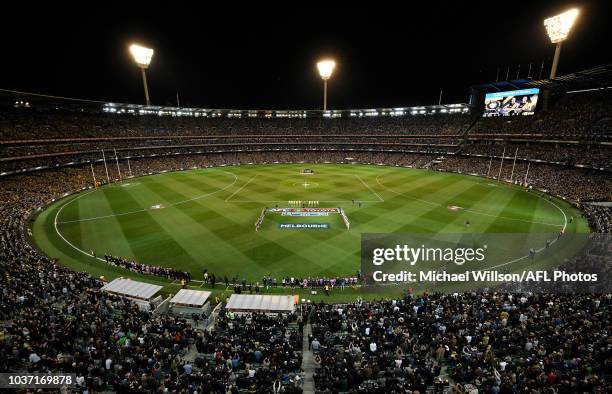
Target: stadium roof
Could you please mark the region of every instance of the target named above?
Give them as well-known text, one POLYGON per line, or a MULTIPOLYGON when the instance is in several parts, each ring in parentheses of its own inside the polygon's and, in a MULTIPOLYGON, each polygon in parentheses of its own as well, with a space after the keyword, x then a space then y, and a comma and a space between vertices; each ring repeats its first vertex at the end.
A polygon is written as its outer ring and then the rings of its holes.
MULTIPOLYGON (((298 110, 266 109, 223 109, 178 107, 109 102, 48 95, 12 90, 0 89, 0 106, 52 109, 96 113, 197 117, 216 118, 308 118, 316 117, 331 118, 371 117, 384 116, 411 116, 439 114, 468 113, 472 108, 470 104, 464 103, 442 104, 438 105, 332 110, 325 111, 308 109, 298 110)), ((612 86, 612 64, 610 64, 550 79, 534 80, 528 78, 486 83, 472 86, 473 91, 486 92, 505 91, 537 87, 555 92, 565 92, 573 90, 607 88, 612 86)))
POLYGON ((130 279, 118 278, 102 287, 102 290, 116 294, 122 295, 128 297, 144 300, 148 300, 153 297, 156 293, 162 289, 162 286, 155 285, 143 282, 139 282, 130 279))
POLYGON ((433 105, 359 109, 330 110, 326 111, 305 109, 301 110, 253 109, 227 109, 193 108, 136 104, 128 103, 119 103, 46 95, 12 90, 0 89, 0 106, 7 107, 52 109, 83 112, 100 113, 143 115, 177 116, 218 118, 295 118, 318 117, 328 118, 351 117, 392 116, 427 115, 441 113, 467 113, 471 109, 468 104, 460 103, 433 105))
POLYGON ((607 88, 612 86, 612 64, 582 71, 557 77, 553 79, 546 79, 527 82, 526 86, 543 88, 556 91, 563 91, 579 89, 598 88, 607 88))
POLYGON ((295 307, 294 297, 290 295, 254 295, 232 294, 227 304, 226 309, 231 311, 240 312, 253 312, 255 311, 271 313, 276 312, 293 312, 295 307))
POLYGON ((531 80, 533 79, 519 79, 504 81, 486 83, 472 86, 472 89, 479 91, 489 92, 515 90, 529 88, 536 88, 546 89, 555 92, 567 92, 572 90, 587 89, 596 89, 609 88, 612 84, 612 64, 602 66, 574 73, 561 76, 551 79, 531 80))
POLYGON ((170 303, 175 304, 187 306, 191 306, 200 307, 204 305, 212 293, 210 291, 206 291, 186 289, 181 289, 170 301, 170 303))

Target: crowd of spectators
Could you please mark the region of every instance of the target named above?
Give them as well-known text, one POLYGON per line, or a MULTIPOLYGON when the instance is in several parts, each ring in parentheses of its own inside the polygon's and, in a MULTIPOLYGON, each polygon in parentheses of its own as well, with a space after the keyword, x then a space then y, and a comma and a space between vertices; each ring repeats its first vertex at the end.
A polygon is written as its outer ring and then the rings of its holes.
POLYGON ((609 343, 610 295, 509 294, 505 293, 461 293, 449 295, 435 294, 418 297, 409 295, 400 300, 355 303, 339 305, 318 304, 311 315, 312 329, 311 347, 317 355, 317 368, 314 377, 317 388, 323 392, 425 392, 428 387, 450 387, 457 392, 511 393, 516 392, 609 392, 612 387, 606 377, 612 362, 609 343))
POLYGON ((467 142, 461 150, 467 154, 500 155, 505 146, 509 157, 519 146, 519 157, 561 163, 568 165, 584 165, 597 168, 611 168, 610 148, 595 143, 610 140, 612 125, 612 92, 608 89, 602 91, 562 95, 553 99, 549 110, 538 110, 534 116, 525 116, 494 118, 477 118, 478 113, 389 116, 372 116, 331 118, 311 117, 306 118, 218 117, 185 117, 100 113, 29 108, 5 108, 0 110, 0 172, 100 159, 102 149, 107 150, 107 159, 113 157, 116 148, 120 157, 182 153, 198 151, 208 153, 242 150, 262 151, 269 150, 344 150, 348 148, 357 150, 416 151, 426 153, 456 153, 465 137, 467 142), (530 143, 491 144, 485 140, 493 137, 512 138, 513 134, 521 139, 530 138, 530 143), (550 143, 549 138, 579 140, 586 144, 550 143))
POLYGON ((462 135, 470 124, 470 114, 453 114, 443 113, 431 115, 379 116, 330 118, 315 117, 301 118, 201 117, 144 115, 140 116, 112 113, 91 113, 72 111, 25 108, 19 109, 9 108, 0 110, 0 140, 24 140, 117 137, 220 136, 274 135, 278 136, 291 135, 329 134, 364 135, 372 134, 393 135, 462 135))
MULTIPOLYGON (((76 272, 43 255, 30 245, 27 223, 31 214, 54 198, 92 185, 90 167, 74 166, 4 177, 0 181, 0 305, 0 371, 72 372, 78 375, 79 386, 90 391, 158 392, 202 391, 235 392, 239 390, 270 391, 273 386, 292 392, 300 392, 301 338, 302 322, 298 316, 235 315, 223 309, 211 332, 200 332, 186 319, 142 311, 131 301, 99 291, 103 282, 86 274, 76 272), (204 355, 192 364, 185 355, 195 348, 204 355)), ((492 392, 536 391, 553 390, 557 392, 611 392, 605 373, 611 366, 609 335, 610 303, 609 295, 527 295, 466 293, 451 295, 408 296, 402 300, 336 305, 319 304, 312 313, 313 345, 319 365, 314 378, 319 389, 330 392, 355 390, 385 392, 419 390, 445 382, 467 392, 469 387, 492 392)), ((133 175, 225 164, 290 162, 371 163, 399 166, 430 167, 436 158, 438 169, 486 174, 490 161, 486 158, 391 152, 299 151, 291 152, 242 152, 135 159, 130 163, 133 175)), ((610 177, 605 172, 531 162, 528 183, 578 201, 612 201, 610 177)), ((588 218, 600 231, 610 231, 610 208, 581 204, 588 218)), ((520 179, 526 175, 527 162, 519 162, 513 175, 520 179)), ((102 180, 105 167, 99 162, 93 170, 102 180)), ((110 179, 119 178, 118 170, 109 165, 110 179)), ((502 178, 510 178, 510 166, 503 167, 502 178)))
MULTIPOLYGON (((562 293, 570 296, 577 293, 582 294, 612 294, 612 284, 608 279, 612 274, 612 233, 581 234, 565 235, 561 242, 566 246, 580 245, 581 250, 573 256, 564 258, 559 265, 546 270, 548 278, 554 278, 555 272, 562 272, 567 275, 588 275, 599 278, 595 281, 542 281, 518 282, 512 281, 499 283, 494 286, 480 289, 487 292, 492 290, 507 293, 562 293)), ((548 251, 540 251, 540 253, 548 255, 548 251)))
POLYGON ((301 370, 302 362, 303 323, 302 318, 298 313, 274 316, 258 313, 239 315, 229 311, 222 309, 216 320, 215 328, 198 334, 194 343, 200 355, 195 364, 203 370, 208 372, 205 386, 212 392, 223 392, 228 383, 234 387, 251 392, 272 392, 274 388, 282 388, 285 393, 301 393, 303 375, 301 370))
POLYGON ((597 140, 605 140, 609 141, 612 136, 612 88, 599 91, 582 93, 571 93, 551 98, 551 103, 548 110, 536 109, 536 113, 532 116, 501 117, 497 118, 482 118, 469 132, 470 136, 510 135, 555 137, 564 139, 597 140))
MULTIPOLYGON (((484 140, 473 140, 460 146, 458 140, 395 140, 383 139, 336 138, 332 140, 303 142, 278 139, 274 141, 252 143, 236 141, 219 144, 202 143, 177 145, 176 143, 128 147, 124 145, 116 151, 119 162, 125 162, 127 157, 134 158, 154 155, 159 156, 177 154, 214 154, 250 151, 252 152, 291 151, 298 149, 302 151, 378 151, 404 153, 416 152, 429 155, 444 154, 451 155, 459 152, 466 155, 476 155, 501 157, 505 148, 505 158, 513 159, 516 152, 517 160, 536 160, 572 166, 585 166, 593 168, 604 168, 610 170, 612 166, 612 151, 607 144, 558 144, 546 142, 514 143, 496 143, 484 140)), ((0 163, 0 171, 12 171, 41 166, 53 166, 71 164, 89 160, 100 161, 104 158, 100 149, 77 150, 70 145, 66 145, 69 151, 39 155, 29 154, 17 158, 9 156, 15 153, 13 147, 3 147, 2 152, 7 156, 0 163)), ((115 166, 115 152, 111 146, 104 155, 109 166, 115 166)), ((25 153, 29 148, 25 146, 18 149, 26 150, 18 154, 25 153)))
MULTIPOLYGON (((283 148, 266 145, 250 146, 246 145, 193 147, 186 148, 182 147, 149 148, 121 151, 117 152, 118 162, 126 164, 128 157, 131 161, 145 157, 166 156, 179 154, 186 155, 212 155, 229 154, 248 151, 253 154, 260 153, 264 154, 272 152, 289 152, 289 158, 296 149, 303 152, 321 151, 328 152, 378 152, 376 151, 403 153, 419 153, 431 155, 441 153, 447 154, 457 151, 458 146, 444 145, 429 145, 415 146, 398 144, 392 145, 369 144, 363 145, 346 143, 338 144, 302 145, 296 148, 292 145, 288 145, 283 148), (355 150, 352 146, 358 146, 355 150)), ((10 159, 0 161, 0 172, 19 171, 24 169, 49 168, 86 163, 90 161, 101 163, 104 157, 109 167, 116 167, 116 161, 114 151, 106 152, 104 156, 100 150, 95 152, 62 154, 58 156, 31 157, 16 160, 10 159)), ((238 157, 243 156, 238 153, 238 157)))
MULTIPOLYGON (((256 392, 271 392, 272 386, 259 386, 269 382, 268 377, 286 392, 299 392, 299 377, 288 384, 287 374, 277 375, 282 369, 276 362, 286 362, 286 371, 299 369, 299 355, 292 358, 284 356, 289 346, 295 348, 299 330, 295 329, 287 336, 283 318, 241 320, 233 316, 220 320, 211 329, 232 333, 218 344, 219 350, 239 355, 244 360, 250 360, 265 349, 267 361, 260 366, 254 363, 226 366, 227 378, 216 373, 220 366, 213 363, 195 365, 187 356, 205 335, 194 329, 191 322, 182 318, 141 311, 137 305, 126 299, 100 291, 102 281, 85 273, 73 271, 46 257, 30 246, 27 225, 29 216, 39 207, 66 191, 78 190, 91 182, 84 168, 63 168, 52 172, 53 176, 42 172, 2 179, 0 216, 0 372, 60 372, 77 374, 77 390, 92 392, 112 391, 141 393, 156 392, 213 392, 236 392, 245 385, 256 392), (236 334, 241 330, 275 334, 274 339, 251 335, 263 349, 249 349, 239 341, 247 339, 236 334), (282 335, 275 336, 280 326, 282 335)), ((163 164, 158 162, 133 169, 139 174, 150 168, 162 168, 163 164)), ((216 335, 209 335, 208 339, 214 341, 216 335)))
POLYGON ((27 142, 14 142, 8 141, 0 142, 2 149, 0 157, 22 161, 40 157, 50 157, 94 153, 101 154, 101 150, 107 151, 107 155, 112 156, 114 148, 121 153, 128 152, 133 155, 135 151, 150 150, 162 151, 166 149, 199 149, 204 150, 229 149, 233 146, 242 146, 251 150, 261 149, 267 147, 281 148, 287 145, 303 148, 350 145, 370 147, 379 146, 432 146, 458 145, 462 139, 449 136, 439 136, 431 137, 415 135, 402 135, 378 134, 374 135, 342 134, 338 135, 326 134, 317 135, 308 134, 306 135, 270 135, 266 136, 256 135, 235 136, 197 137, 180 136, 172 137, 141 137, 133 139, 121 139, 105 138, 93 140, 81 140, 48 141, 34 140, 27 142))
POLYGON ((568 144, 542 143, 533 142, 527 143, 496 143, 488 141, 472 141, 471 143, 462 145, 461 153, 467 155, 476 155, 501 157, 503 153, 507 159, 513 160, 516 153, 517 160, 536 160, 574 166, 585 166, 593 168, 605 168, 612 171, 612 149, 608 145, 586 144, 568 144))
POLYGON ((53 178, 36 175, 3 182, 0 193, 3 203, 0 207, 0 304, 0 372, 55 372, 76 373, 79 389, 99 391, 111 388, 116 391, 147 392, 153 389, 177 391, 187 388, 191 382, 183 372, 182 354, 187 350, 194 331, 186 321, 168 316, 154 316, 150 313, 140 311, 136 305, 124 299, 100 291, 101 281, 86 274, 73 271, 42 255, 28 244, 26 224, 29 213, 65 188, 75 188, 83 183, 72 169, 55 173, 53 178))
POLYGON ((340 150, 347 149, 378 150, 455 151, 472 120, 470 114, 451 114, 332 118, 313 117, 300 119, 280 118, 175 117, 151 115, 141 116, 28 108, 6 108, 0 111, 0 171, 10 171, 41 166, 63 164, 102 158, 101 150, 106 150, 107 160, 114 156, 114 149, 123 157, 193 151, 205 152, 247 150, 257 151, 269 149, 340 150))
POLYGON ((597 229, 600 233, 612 233, 612 206, 597 205, 589 204, 585 204, 583 207, 584 212, 592 227, 597 229))
POLYGON ((517 161, 513 168, 513 160, 506 158, 502 166, 501 157, 495 159, 456 155, 454 156, 446 156, 444 161, 434 168, 445 171, 452 171, 483 176, 488 176, 495 179, 500 179, 528 185, 538 189, 542 189, 579 203, 594 201, 612 201, 612 179, 609 173, 604 171, 534 162, 517 161))

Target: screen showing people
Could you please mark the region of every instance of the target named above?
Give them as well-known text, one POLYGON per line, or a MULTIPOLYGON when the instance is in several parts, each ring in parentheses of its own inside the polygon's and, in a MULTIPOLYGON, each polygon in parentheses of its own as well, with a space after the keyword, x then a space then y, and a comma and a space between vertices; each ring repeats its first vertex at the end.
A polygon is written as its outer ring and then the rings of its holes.
POLYGON ((535 88, 531 89, 526 89, 510 91, 490 93, 487 93, 485 97, 485 110, 483 116, 486 117, 507 116, 526 115, 533 115, 537 104, 539 89, 535 88))

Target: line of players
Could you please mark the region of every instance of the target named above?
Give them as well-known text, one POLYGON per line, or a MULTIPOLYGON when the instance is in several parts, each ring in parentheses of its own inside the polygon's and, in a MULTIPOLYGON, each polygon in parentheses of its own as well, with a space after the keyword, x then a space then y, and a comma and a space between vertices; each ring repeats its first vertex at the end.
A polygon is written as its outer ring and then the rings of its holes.
POLYGON ((317 207, 321 204, 320 203, 319 201, 299 201, 291 200, 293 201, 288 201, 288 206, 291 207, 303 207, 301 208, 310 207, 317 207))

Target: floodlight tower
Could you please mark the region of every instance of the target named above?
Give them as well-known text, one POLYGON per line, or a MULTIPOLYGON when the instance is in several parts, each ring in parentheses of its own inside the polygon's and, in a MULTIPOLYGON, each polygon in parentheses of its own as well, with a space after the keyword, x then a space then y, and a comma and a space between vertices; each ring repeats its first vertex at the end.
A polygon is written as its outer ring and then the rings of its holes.
POLYGON ((147 107, 151 105, 149 97, 148 87, 147 83, 146 74, 145 70, 148 68, 155 50, 148 48, 136 44, 132 44, 129 48, 134 60, 137 65, 141 70, 144 88, 146 103, 147 107))
POLYGON ((331 76, 335 65, 335 61, 331 60, 322 60, 317 63, 317 67, 320 75, 323 80, 324 84, 324 95, 323 110, 327 112, 327 82, 331 76))
POLYGON ((558 15, 545 19, 544 22, 548 35, 552 43, 557 45, 556 46, 554 57, 549 78, 552 79, 556 77, 556 74, 558 65, 562 42, 566 40, 572 28, 579 13, 578 9, 574 8, 558 15))

